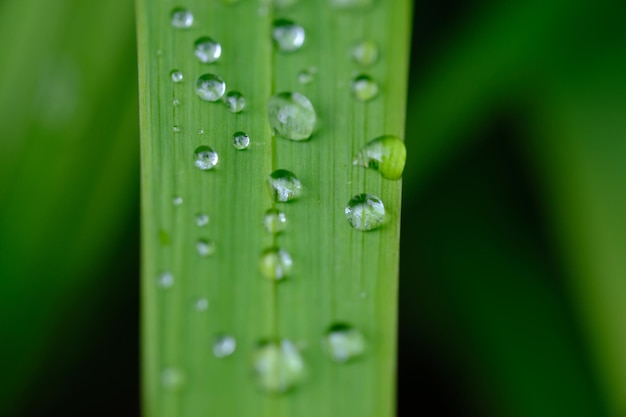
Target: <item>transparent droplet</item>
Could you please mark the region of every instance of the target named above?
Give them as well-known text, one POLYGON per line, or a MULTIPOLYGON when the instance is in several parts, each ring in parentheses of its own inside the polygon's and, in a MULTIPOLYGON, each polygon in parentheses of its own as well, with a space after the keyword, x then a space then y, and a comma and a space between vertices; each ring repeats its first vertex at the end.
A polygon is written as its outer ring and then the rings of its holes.
POLYGON ((162 386, 166 388, 171 390, 178 389, 184 384, 184 375, 182 371, 177 368, 171 367, 162 370, 160 379, 162 386))
POLYGON ((208 73, 200 76, 196 81, 195 90, 197 95, 203 100, 213 102, 220 100, 223 96, 226 89, 226 85, 223 79, 217 75, 208 73))
POLYGON ((298 50, 303 44, 305 40, 305 31, 303 27, 290 20, 284 19, 278 19, 274 21, 272 33, 273 38, 276 45, 281 52, 292 52, 298 50))
POLYGON ((309 139, 313 132, 316 124, 316 113, 314 107, 307 97, 298 93, 284 92, 270 97, 268 104, 268 116, 270 125, 278 135, 284 138, 297 141, 309 139))
POLYGON ((172 129, 174 133, 178 133, 182 130, 181 129, 179 125, 174 125, 172 128, 172 129))
POLYGON ((297 76, 298 80, 299 83, 304 85, 313 82, 315 75, 317 72, 317 68, 315 67, 310 67, 308 68, 300 71, 297 76))
POLYGON ((203 135, 204 133, 204 129, 200 128, 200 130, 199 128, 197 132, 198 134, 199 135, 203 135))
POLYGON ((211 147, 207 146, 200 146, 194 151, 195 163, 194 161, 196 167, 202 170, 210 170, 214 168, 217 164, 219 158, 217 153, 211 147))
POLYGON ((171 23, 174 28, 180 29, 184 29, 188 28, 192 26, 194 20, 193 15, 189 10, 182 8, 174 8, 171 13, 171 23))
POLYGON ((175 107, 180 105, 180 100, 176 98, 172 101, 173 106, 175 106, 175 107))
POLYGON ((236 341, 234 337, 229 335, 219 335, 214 338, 212 349, 213 353, 216 358, 224 358, 230 356, 235 352, 236 348, 236 341))
POLYGON ((295 345, 289 340, 282 340, 277 342, 265 341, 259 343, 253 357, 253 368, 255 377, 260 387, 265 391, 271 393, 285 393, 303 381, 305 374, 305 364, 299 351, 295 345))
POLYGON ((211 63, 215 62, 220 58, 222 51, 221 44, 213 39, 209 37, 204 36, 197 39, 194 43, 194 52, 197 58, 203 63, 211 63))
POLYGON ((351 326, 343 323, 337 323, 330 327, 324 336, 322 341, 323 349, 334 362, 345 363, 362 355, 365 350, 365 340, 362 334, 358 330, 351 326))
POLYGON ((194 306, 195 310, 200 311, 204 311, 208 309, 209 305, 209 301, 205 298, 199 298, 194 302, 194 306))
POLYGON ((268 183, 271 195, 276 202, 286 202, 291 201, 299 197, 302 193, 302 185, 298 178, 291 171, 280 169, 271 173, 268 177, 268 183))
POLYGON ((329 0, 331 6, 340 9, 355 9, 367 7, 372 5, 374 0, 329 0))
POLYGON ((379 49, 376 43, 370 40, 363 40, 355 44, 352 50, 352 56, 356 63, 364 67, 372 66, 378 59, 379 53, 379 49))
POLYGON ((208 214, 202 212, 197 214, 196 213, 195 220, 198 227, 203 227, 209 224, 209 218, 208 214))
POLYGON ((168 272, 162 272, 158 277, 158 283, 159 287, 166 289, 166 288, 170 288, 173 286, 174 282, 174 277, 172 273, 168 272))
POLYGON ((386 135, 374 139, 363 146, 355 156, 353 160, 353 165, 371 168, 378 171, 384 178, 392 180, 397 180, 401 178, 405 164, 406 158, 406 149, 403 141, 396 137, 391 135, 386 135))
POLYGON ((370 76, 362 74, 356 77, 352 80, 351 87, 354 97, 361 101, 368 101, 374 98, 378 95, 379 88, 377 82, 373 80, 370 76))
POLYGON ((172 199, 172 204, 177 207, 182 205, 183 203, 183 198, 180 196, 174 196, 172 199))
POLYGON ((271 234, 277 234, 282 232, 286 229, 287 223, 287 218, 285 213, 275 208, 269 208, 265 213, 263 217, 263 225, 266 231, 271 234))
POLYGON ((171 78, 174 83, 179 83, 183 81, 183 73, 179 70, 175 69, 176 70, 172 70, 170 73, 171 78))
POLYGON ((363 231, 373 230, 382 226, 385 219, 385 210, 383 202, 376 196, 364 193, 355 196, 351 199, 345 209, 345 214, 350 225, 354 228, 363 231))
POLYGON ((263 251, 259 263, 260 270, 264 277, 270 280, 281 280, 287 277, 291 271, 292 265, 293 264, 291 256, 286 250, 276 247, 272 247, 263 251))
POLYGON ((196 250, 199 256, 203 257, 207 257, 213 255, 215 251, 215 244, 212 240, 202 239, 198 239, 196 243, 196 250))
POLYGON ((224 98, 224 102, 227 108, 233 113, 240 113, 244 109, 245 105, 245 98, 240 92, 236 91, 229 91, 224 98))
POLYGON ((242 150, 247 149, 250 143, 250 139, 248 135, 244 132, 238 131, 233 134, 232 141, 234 148, 238 150, 242 150))

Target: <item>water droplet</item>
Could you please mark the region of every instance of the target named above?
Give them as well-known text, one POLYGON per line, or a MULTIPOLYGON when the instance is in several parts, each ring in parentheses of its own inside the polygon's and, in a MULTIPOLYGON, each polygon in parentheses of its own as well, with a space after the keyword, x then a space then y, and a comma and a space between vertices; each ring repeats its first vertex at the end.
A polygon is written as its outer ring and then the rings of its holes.
POLYGON ((204 239, 198 239, 196 243, 196 250, 199 256, 203 257, 207 257, 214 254, 215 250, 215 244, 213 241, 204 239))
POLYGON ((287 218, 285 213, 275 208, 269 208, 265 213, 263 219, 263 225, 266 231, 271 234, 276 234, 280 233, 284 231, 287 225, 287 218))
POLYGON ((179 83, 183 81, 183 73, 179 70, 175 69, 176 70, 172 70, 170 73, 171 78, 174 83, 179 83))
POLYGON ((204 133, 204 129, 200 129, 202 128, 198 129, 197 133, 199 134, 197 135, 203 135, 204 133))
POLYGON ((200 146, 194 151, 195 161, 195 166, 202 170, 211 170, 217 165, 218 161, 218 154, 211 147, 207 146, 200 146))
POLYGON ((195 85, 196 94, 203 100, 213 102, 220 100, 223 96, 226 89, 226 85, 223 79, 217 75, 208 73, 200 76, 196 81, 196 87, 195 85))
POLYGON ((233 113, 240 113, 244 109, 245 105, 245 98, 240 92, 236 91, 229 91, 224 98, 224 102, 227 108, 233 113))
POLYGON ((297 141, 305 140, 311 137, 314 130, 316 122, 316 113, 314 107, 307 97, 298 93, 284 92, 270 97, 268 104, 268 117, 271 126, 278 135, 284 138, 297 141))
POLYGON ((185 29, 191 27, 193 23, 194 18, 192 13, 188 10, 183 8, 174 8, 171 13, 171 23, 174 28, 181 29, 185 29))
POLYGON ((302 185, 298 178, 291 171, 280 169, 271 173, 268 178, 268 184, 270 188, 270 192, 274 200, 278 202, 286 202, 291 201, 299 197, 302 193, 302 185))
POLYGON ((183 203, 183 198, 180 196, 174 196, 172 199, 172 201, 173 205, 177 207, 182 205, 183 203))
POLYGON ((174 125, 172 128, 172 129, 174 133, 178 133, 182 130, 181 129, 179 125, 174 125))
POLYGON ((203 227, 207 225, 209 222, 209 218, 208 214, 204 213, 201 212, 201 213, 196 214, 195 218, 197 226, 199 227, 203 227))
POLYGON ((175 107, 180 105, 180 100, 176 98, 172 101, 173 106, 175 106, 175 107))
POLYGON ((168 389, 177 389, 181 387, 184 383, 184 374, 180 370, 176 368, 171 367, 164 369, 161 373, 161 382, 162 386, 168 389))
POLYGON ((304 85, 313 82, 315 75, 317 72, 317 68, 315 67, 310 67, 308 68, 300 71, 297 76, 298 80, 299 83, 304 85))
POLYGON ((263 251, 259 263, 260 270, 264 277, 270 280, 281 280, 287 277, 291 271, 292 265, 293 264, 291 256, 286 250, 276 247, 272 247, 263 251))
POLYGON ((194 308, 198 311, 204 311, 208 309, 209 305, 209 301, 205 298, 198 298, 194 303, 194 308))
POLYGON ((232 141, 234 148, 238 150, 242 150, 247 149, 250 143, 250 139, 248 135, 244 132, 238 131, 233 134, 232 141))
POLYGON ((174 282, 174 277, 172 273, 168 272, 162 272, 158 277, 158 283, 159 287, 166 289, 166 288, 170 288, 173 286, 174 282))
POLYGON ((377 44, 370 40, 362 40, 355 45, 352 50, 352 56, 355 61, 361 66, 366 67, 373 65, 378 59, 379 54, 379 50, 377 44))
POLYGON ((374 98, 378 95, 379 88, 377 83, 371 77, 367 75, 362 74, 355 77, 352 81, 351 86, 353 94, 358 100, 363 101, 368 101, 374 98))
POLYGON ((396 137, 391 135, 385 135, 372 140, 363 146, 355 156, 353 161, 353 165, 371 168, 378 171, 384 178, 392 180, 397 180, 401 178, 406 159, 406 149, 403 141, 396 137))
POLYGON ((275 43, 281 52, 292 52, 298 50, 303 44, 305 40, 305 31, 303 27, 290 20, 284 19, 278 19, 274 21, 272 35, 275 43))
POLYGON ((368 294, 366 291, 363 291, 360 293, 360 297, 363 299, 367 298, 368 294))
POLYGON ((259 343, 253 358, 253 368, 255 376, 260 387, 264 390, 271 393, 284 393, 290 390, 304 379, 305 375, 305 367, 303 359, 295 345, 290 340, 282 340, 278 342, 272 342, 266 341, 259 343))
POLYGON ((330 0, 331 6, 340 9, 353 9, 366 7, 372 5, 374 0, 330 0))
POLYGON ((354 228, 363 231, 373 230, 382 226, 385 218, 385 210, 383 202, 377 197, 373 195, 364 193, 355 196, 351 199, 345 209, 345 214, 350 225, 354 228))
POLYGON ((330 327, 324 336, 322 344, 325 351, 333 361, 341 363, 347 362, 363 354, 365 347, 365 340, 363 336, 358 330, 351 326, 343 323, 337 323, 330 327))
POLYGON ((235 338, 229 335, 219 335, 214 338, 212 349, 213 353, 216 358, 223 358, 227 357, 231 355, 235 352, 236 348, 236 342, 235 338))
POLYGON ((203 63, 212 63, 217 61, 221 57, 222 49, 220 43, 209 37, 204 36, 197 39, 194 43, 194 52, 197 58, 203 63))

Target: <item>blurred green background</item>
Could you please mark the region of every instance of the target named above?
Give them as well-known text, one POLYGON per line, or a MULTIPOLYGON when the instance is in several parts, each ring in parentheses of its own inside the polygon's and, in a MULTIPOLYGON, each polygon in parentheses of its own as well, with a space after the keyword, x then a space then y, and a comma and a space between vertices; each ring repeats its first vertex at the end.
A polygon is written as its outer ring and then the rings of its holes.
MULTIPOLYGON (((482 0, 416 1, 406 140, 409 158, 404 178, 401 272, 399 381, 399 416, 423 415, 489 417, 626 417, 626 220, 626 4, 622 1, 527 0, 510 2, 482 0)), ((0 301, 0 416, 106 416, 139 416, 138 301, 139 242, 138 193, 138 128, 134 4, 126 0, 95 2, 80 0, 0 0, 0 37, 3 59, 0 68, 0 301)))

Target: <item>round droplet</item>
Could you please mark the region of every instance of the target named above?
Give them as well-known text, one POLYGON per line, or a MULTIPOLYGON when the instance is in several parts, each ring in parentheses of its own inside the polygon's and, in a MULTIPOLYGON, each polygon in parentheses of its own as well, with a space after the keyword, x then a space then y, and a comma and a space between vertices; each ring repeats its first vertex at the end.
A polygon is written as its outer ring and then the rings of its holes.
POLYGON ((238 150, 242 150, 247 149, 250 143, 250 139, 248 135, 244 132, 239 131, 233 134, 232 141, 234 148, 238 150))
POLYGON ((175 106, 175 107, 180 105, 180 100, 176 98, 172 101, 173 106, 175 106))
POLYGON ((355 156, 353 161, 353 165, 360 166, 377 170, 384 178, 392 180, 397 180, 401 178, 406 160, 406 149, 403 141, 396 137, 391 135, 386 135, 374 139, 363 146, 355 156))
POLYGON ((274 21, 272 35, 276 45, 281 52, 292 52, 298 50, 303 44, 305 40, 305 31, 303 27, 290 20, 284 19, 278 19, 274 21))
POLYGON ((232 355, 236 349, 236 342, 235 338, 229 335, 219 335, 214 338, 212 349, 213 353, 216 358, 225 358, 232 355))
POLYGON ((291 171, 280 169, 271 173, 268 178, 268 183, 271 195, 276 202, 287 202, 298 198, 302 193, 302 185, 298 178, 291 171))
POLYGON ((282 232, 286 229, 287 223, 287 218, 285 213, 275 208, 269 208, 265 213, 263 217, 263 225, 266 231, 271 234, 277 234, 282 232))
POLYGON ((373 0, 329 0, 331 6, 340 9, 355 9, 367 7, 373 4, 373 0))
POLYGON ((363 231, 373 230, 382 226, 385 219, 385 210, 383 202, 377 197, 373 195, 364 193, 354 196, 349 202, 345 209, 345 214, 350 225, 354 228, 363 231))
POLYGON ((220 43, 209 37, 204 36, 197 39, 194 43, 194 52, 197 58, 203 63, 211 63, 215 62, 221 57, 222 49, 220 43))
POLYGON ((199 135, 203 135, 204 133, 204 129, 200 128, 200 130, 199 128, 197 132, 198 134, 199 135))
POLYGON ((265 391, 271 393, 285 393, 301 382, 302 382, 305 376, 305 367, 304 362, 297 347, 290 340, 283 340, 276 342, 264 341, 259 344, 254 354, 253 361, 253 368, 255 377, 260 387, 265 391))
POLYGON ((214 168, 217 164, 219 158, 217 153, 211 147, 207 146, 200 146, 194 151, 195 161, 195 166, 202 170, 210 170, 214 168))
POLYGON ((374 98, 378 95, 379 88, 377 83, 370 76, 362 74, 354 78, 351 84, 353 94, 358 100, 363 101, 368 101, 374 98))
POLYGON ((284 138, 296 141, 300 141, 309 139, 313 132, 316 124, 316 113, 314 107, 307 97, 298 93, 284 92, 270 97, 268 104, 268 116, 270 125, 278 135, 284 138))
POLYGON ((195 85, 196 94, 203 100, 213 102, 220 100, 223 96, 226 89, 226 85, 223 79, 217 75, 208 73, 200 76, 196 81, 196 87, 195 85))
POLYGON ((365 340, 363 336, 358 330, 351 326, 343 323, 338 323, 331 326, 323 337, 322 343, 324 350, 333 361, 341 363, 347 362, 363 354, 365 350, 365 340))
POLYGON ((378 59, 379 54, 379 50, 377 44, 370 40, 363 40, 355 44, 352 50, 352 56, 355 62, 364 67, 372 66, 378 59))
POLYGON ((315 67, 310 67, 308 68, 300 71, 297 76, 298 80, 299 83, 304 85, 313 82, 315 75, 317 72, 317 68, 315 67))
POLYGON ((171 23, 174 28, 179 29, 184 29, 188 28, 192 26, 194 20, 193 15, 189 10, 182 8, 174 8, 171 13, 171 23))
POLYGON ((209 218, 208 214, 204 213, 199 213, 195 215, 195 220, 198 227, 202 227, 206 226, 209 222, 209 218))
POLYGON ((200 311, 204 311, 208 309, 209 305, 209 301, 205 298, 199 298, 194 302, 194 306, 195 310, 200 311))
POLYGON ((291 271, 292 265, 293 264, 291 256, 286 250, 276 247, 272 247, 263 251, 259 263, 260 270, 264 277, 270 280, 281 280, 287 277, 291 271))
POLYGON ((179 70, 175 69, 170 72, 170 76, 173 82, 175 83, 179 83, 183 81, 183 73, 179 70))
POLYGON ((215 251, 215 244, 213 241, 204 239, 198 239, 196 243, 196 250, 199 256, 203 257, 207 257, 213 255, 215 251))
POLYGON ((166 289, 166 288, 170 288, 173 286, 174 282, 174 277, 172 273, 168 272, 162 272, 158 277, 158 283, 159 287, 166 289))
POLYGON ((182 130, 181 129, 179 125, 174 125, 172 128, 172 129, 174 133, 178 133, 182 130))
POLYGON ((171 390, 178 389, 184 384, 184 375, 182 371, 177 368, 169 367, 171 368, 165 368, 161 373, 161 382, 162 386, 166 388, 171 390))
POLYGON ((224 98, 224 102, 227 108, 233 113, 240 113, 244 109, 245 105, 245 98, 240 92, 236 91, 229 91, 224 98))
POLYGON ((172 204, 177 207, 182 205, 183 203, 183 198, 180 196, 174 196, 172 199, 172 204))

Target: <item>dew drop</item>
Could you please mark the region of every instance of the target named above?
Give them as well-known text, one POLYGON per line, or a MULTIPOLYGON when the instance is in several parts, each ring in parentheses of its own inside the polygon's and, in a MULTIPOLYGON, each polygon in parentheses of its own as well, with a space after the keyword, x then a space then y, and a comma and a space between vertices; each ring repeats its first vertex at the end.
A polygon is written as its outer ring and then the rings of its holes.
POLYGON ((203 135, 204 133, 204 129, 200 128, 199 130, 198 128, 197 134, 199 135, 203 135))
POLYGON ((317 68, 315 67, 309 67, 309 68, 302 70, 298 73, 297 78, 299 83, 304 85, 309 84, 314 80, 315 75, 317 72, 317 68))
POLYGON ((226 85, 223 79, 217 75, 208 73, 200 76, 196 81, 196 94, 203 100, 213 102, 220 100, 223 96, 226 89, 226 85))
POLYGON ((290 341, 285 339, 277 342, 265 341, 259 343, 253 357, 253 369, 255 377, 260 387, 265 391, 271 393, 285 393, 301 382, 305 376, 305 367, 304 362, 300 353, 296 346, 290 341))
POLYGON ((379 49, 376 43, 370 40, 363 40, 354 45, 352 52, 352 56, 355 62, 364 67, 372 66, 378 59, 379 53, 379 49))
POLYGON ((281 280, 287 277, 291 271, 292 265, 293 264, 291 256, 286 250, 276 247, 272 247, 263 251, 259 263, 260 270, 264 277, 270 280, 281 280))
POLYGON ((248 135, 244 132, 240 131, 234 133, 232 139, 232 143, 235 149, 239 150, 243 150, 247 149, 250 143, 250 139, 248 135))
POLYGON ((178 8, 173 9, 171 13, 171 24, 174 28, 179 29, 186 29, 192 26, 194 18, 192 13, 188 10, 183 8, 178 8))
POLYGON ((294 173, 290 171, 282 169, 280 169, 271 173, 268 177, 268 183, 271 195, 276 202, 287 202, 298 198, 302 193, 302 187, 301 183, 294 173))
POLYGON ((378 95, 379 88, 377 82, 373 80, 370 76, 362 74, 356 77, 352 80, 351 87, 354 97, 361 101, 368 101, 374 98, 378 95))
POLYGON ((180 105, 180 100, 176 98, 172 101, 173 106, 175 106, 175 107, 180 105))
POLYGON ((290 20, 284 19, 278 19, 274 21, 272 35, 276 45, 281 52, 292 52, 298 50, 303 44, 305 40, 305 31, 303 27, 290 20))
POLYGON ((345 214, 350 225, 357 230, 366 231, 373 230, 382 226, 385 219, 385 210, 383 202, 377 197, 373 195, 364 193, 355 196, 351 199, 345 209, 345 214))
POLYGON ((233 113, 240 113, 245 107, 245 98, 240 92, 236 91, 229 91, 224 98, 224 102, 227 108, 233 113))
POLYGON ((221 44, 208 36, 204 36, 197 39, 194 43, 194 52, 197 58, 203 63, 211 63, 215 62, 220 58, 222 51, 221 44))
POLYGON ((200 146, 194 151, 195 163, 194 161, 196 167, 204 171, 213 169, 217 165, 218 161, 218 154, 211 147, 207 146, 200 146))
POLYGON ((340 9, 355 9, 367 7, 373 4, 373 0, 329 0, 331 6, 340 9))
POLYGON ((172 390, 179 389, 184 383, 184 373, 177 368, 170 367, 162 370, 160 379, 162 386, 168 389, 172 390))
POLYGON ((287 218, 285 213, 275 208, 269 208, 265 213, 263 217, 263 225, 266 231, 271 234, 277 234, 282 232, 286 229, 287 223, 287 218))
POLYGON ((236 349, 236 341, 234 337, 229 335, 219 335, 214 338, 212 349, 213 353, 216 358, 225 358, 232 355, 236 349))
POLYGON ((202 212, 197 214, 196 213, 195 220, 198 227, 203 227, 209 224, 209 218, 208 214, 202 212))
POLYGON ((183 203, 183 198, 180 196, 174 196, 172 199, 172 204, 176 207, 178 207, 182 205, 183 203))
POLYGON ((170 76, 173 82, 175 83, 179 83, 183 81, 183 73, 179 70, 175 69, 170 72, 170 76))
POLYGON ((207 257, 213 255, 215 251, 215 245, 214 241, 210 240, 202 239, 198 239, 196 243, 196 250, 197 252, 200 257, 207 257))
POLYGON ((174 125, 172 128, 172 129, 174 133, 178 133, 182 130, 181 129, 179 125, 174 125))
POLYGON ((374 139, 365 144, 354 157, 353 165, 371 168, 378 171, 384 178, 392 180, 397 180, 401 178, 405 164, 406 158, 406 149, 403 141, 395 136, 390 135, 386 135, 374 139))
POLYGON ((159 287, 166 289, 172 287, 174 283, 174 277, 172 273, 168 272, 161 272, 163 273, 159 274, 158 279, 157 279, 159 287))
POLYGON ((361 332, 349 325, 344 323, 338 323, 331 326, 327 331, 322 340, 323 349, 333 361, 340 363, 345 363, 362 355, 365 349, 365 340, 361 332))
POLYGON ((296 141, 300 141, 309 139, 314 130, 316 122, 316 113, 314 107, 307 97, 298 93, 284 92, 270 97, 268 104, 268 116, 270 125, 278 135, 284 138, 296 141))
POLYGON ((205 311, 208 309, 209 305, 209 301, 205 298, 199 298, 194 302, 194 306, 195 310, 201 312, 201 311, 205 311))

